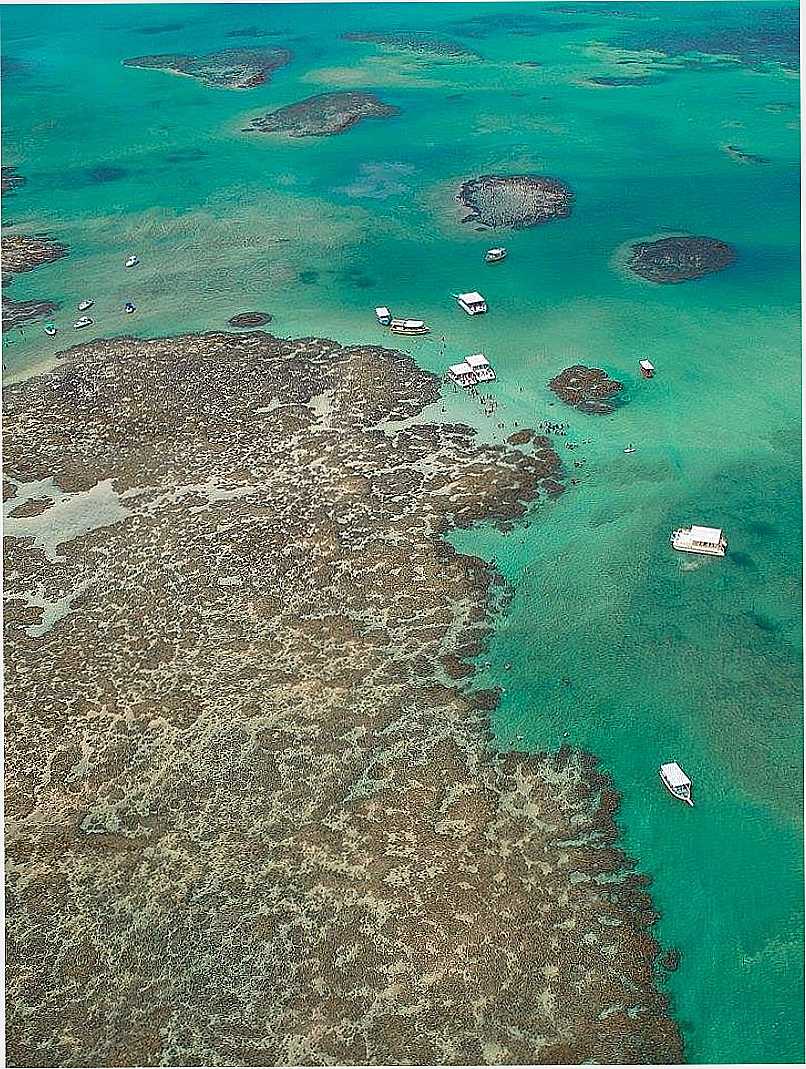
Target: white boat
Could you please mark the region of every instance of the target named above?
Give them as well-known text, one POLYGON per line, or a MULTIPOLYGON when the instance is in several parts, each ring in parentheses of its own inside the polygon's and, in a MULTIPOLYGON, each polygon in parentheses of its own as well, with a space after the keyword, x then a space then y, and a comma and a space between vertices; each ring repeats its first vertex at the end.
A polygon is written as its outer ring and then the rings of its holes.
POLYGON ((44 327, 44 332, 49 336, 55 336, 57 333, 57 328, 54 324, 50 323, 44 327))
POLYGON ((392 319, 391 311, 385 306, 375 307, 376 319, 381 326, 390 326, 392 319))
POLYGON ((636 452, 636 447, 631 444, 624 448, 624 454, 631 454, 636 452))
POLYGON ((654 365, 647 359, 641 359, 639 362, 639 366, 642 376, 647 379, 654 377, 655 371, 654 365))
POLYGON ((459 305, 470 316, 486 313, 488 309, 487 303, 481 294, 475 291, 459 294, 453 294, 459 305))
POLYGON ((722 529, 692 525, 692 526, 678 529, 672 532, 669 543, 678 551, 725 557, 728 545, 722 529))
POLYGON ((139 265, 139 258, 135 255, 131 255, 125 262, 125 267, 130 268, 139 265))
POLYGON ((494 263, 499 262, 505 259, 507 255, 507 248, 499 247, 497 248, 493 248, 488 250, 485 255, 485 262, 490 263, 494 263))
POLYGON ((136 310, 136 306, 131 301, 127 301, 124 306, 124 311, 128 314, 132 314, 136 310))
POLYGON ((90 317, 86 316, 81 316, 74 324, 74 329, 81 329, 87 326, 92 325, 93 321, 90 317))
POLYGON ((87 299, 80 302, 77 307, 79 311, 85 311, 92 307, 95 301, 91 299, 87 299))
POLYGON ((680 766, 677 762, 670 762, 661 765, 659 769, 660 778, 672 796, 690 806, 695 805, 691 796, 692 783, 680 766))
POLYGON ((423 335, 429 333, 430 329, 423 321, 411 319, 404 319, 394 318, 390 321, 389 328, 392 333, 403 335, 423 335))
POLYGON ((453 382, 464 387, 469 387, 481 383, 495 381, 496 373, 484 354, 473 354, 460 363, 450 366, 448 370, 448 375, 453 382))

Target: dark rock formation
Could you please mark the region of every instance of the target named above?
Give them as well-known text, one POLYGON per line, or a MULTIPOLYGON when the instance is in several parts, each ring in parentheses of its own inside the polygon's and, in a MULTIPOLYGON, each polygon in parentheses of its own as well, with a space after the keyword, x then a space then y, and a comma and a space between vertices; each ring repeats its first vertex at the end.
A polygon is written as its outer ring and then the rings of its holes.
POLYGON ((565 403, 581 412, 593 414, 609 414, 615 409, 610 399, 623 389, 623 383, 610 379, 604 370, 596 368, 590 368, 583 365, 575 365, 564 370, 549 382, 549 388, 565 403))
POLYGON ((252 327, 261 327, 271 322, 273 318, 271 314, 262 312, 245 312, 237 314, 230 318, 228 322, 230 326, 239 328, 252 327))
POLYGON ((62 243, 54 241, 46 237, 4 233, 2 241, 2 248, 0 252, 2 256, 2 270, 3 276, 26 272, 69 255, 69 247, 62 243))
POLYGON ((681 955, 678 948, 669 948, 661 957, 660 962, 663 968, 669 971, 676 971, 679 967, 681 959, 681 955))
POLYGON ((771 161, 764 156, 746 152, 739 147, 734 145, 726 144, 721 147, 729 156, 738 162, 742 163, 761 164, 767 164, 771 161))
POLYGON ((616 844, 616 794, 591 757, 566 749, 555 755, 501 754, 488 735, 495 691, 477 695, 446 679, 446 658, 467 662, 488 636, 496 576, 484 561, 457 553, 441 536, 452 527, 517 519, 551 468, 520 448, 481 444, 468 429, 416 422, 424 407, 439 398, 440 383, 402 353, 311 338, 284 340, 259 332, 99 341, 71 349, 58 370, 4 390, 4 466, 16 510, 53 479, 55 503, 45 515, 5 519, 5 851, 7 891, 6 1008, 9 1065, 262 1065, 678 1062, 681 1040, 658 990, 652 901, 616 844), (66 528, 52 513, 68 508, 66 528))
POLYGON ((244 132, 280 133, 292 137, 326 136, 342 133, 363 119, 382 118, 398 115, 398 109, 381 101, 373 93, 346 91, 319 94, 253 119, 244 132))
POLYGON ((0 170, 0 179, 2 196, 8 193, 14 189, 25 183, 26 179, 21 175, 17 173, 13 167, 4 165, 0 170))
POLYGON ((162 70, 195 78, 206 86, 231 89, 247 89, 269 82, 273 71, 289 63, 292 57, 292 52, 281 48, 233 48, 202 55, 165 54, 137 57, 124 60, 124 65, 133 67, 162 70))
POLYGON ((724 269, 733 263, 736 257, 735 250, 728 244, 715 238, 699 236, 670 236, 655 241, 634 243, 631 247, 630 269, 636 274, 656 283, 678 283, 699 278, 724 269))
POLYGON ((57 302, 45 300, 31 300, 17 301, 2 295, 2 332, 4 333, 30 322, 38 321, 51 316, 60 306, 57 302))
POLYGON ((481 223, 490 228, 504 227, 519 229, 530 227, 557 218, 564 218, 570 214, 573 194, 569 187, 557 179, 536 175, 484 175, 463 182, 456 199, 465 207, 471 209, 471 213, 461 221, 466 222, 481 223))

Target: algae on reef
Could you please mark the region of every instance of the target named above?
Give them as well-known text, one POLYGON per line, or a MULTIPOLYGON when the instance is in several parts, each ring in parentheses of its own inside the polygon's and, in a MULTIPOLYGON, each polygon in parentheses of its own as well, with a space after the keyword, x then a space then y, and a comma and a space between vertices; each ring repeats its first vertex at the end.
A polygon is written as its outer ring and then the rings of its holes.
POLYGON ((439 393, 439 382, 402 353, 311 338, 286 341, 255 332, 98 341, 71 349, 59 369, 5 390, 5 503, 20 537, 6 538, 6 678, 7 1052, 9 1065, 668 1062, 680 1059, 680 1038, 652 978, 658 948, 648 931, 656 918, 645 883, 615 844, 615 793, 590 757, 567 750, 554 755, 497 754, 486 725, 498 697, 451 681, 485 641, 499 580, 481 559, 460 555, 440 537, 451 527, 518 518, 539 489, 560 477, 558 456, 538 434, 514 444, 482 445, 467 427, 415 422, 439 393))

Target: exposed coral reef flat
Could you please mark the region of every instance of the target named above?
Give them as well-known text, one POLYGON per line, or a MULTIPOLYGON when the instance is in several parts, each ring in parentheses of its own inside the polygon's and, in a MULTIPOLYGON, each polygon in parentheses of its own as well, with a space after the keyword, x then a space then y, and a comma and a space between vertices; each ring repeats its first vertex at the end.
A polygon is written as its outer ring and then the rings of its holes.
POLYGON ((559 180, 539 175, 483 175, 464 182, 457 194, 457 200, 472 212, 461 221, 480 223, 491 228, 502 227, 521 229, 570 215, 573 195, 569 187, 559 180))
POLYGON ((195 78, 205 85, 218 88, 239 89, 252 88, 269 81, 274 70, 289 63, 293 54, 284 48, 230 48, 202 55, 162 54, 130 58, 123 61, 125 66, 162 70, 195 78))
POLYGON ((361 43, 371 43, 392 51, 412 52, 426 56, 444 56, 454 58, 480 58, 478 53, 457 42, 428 34, 407 32, 384 32, 356 31, 343 34, 345 40, 361 43))
POLYGON ((280 133, 292 137, 326 136, 343 132, 363 119, 391 117, 398 114, 398 109, 383 102, 372 93, 348 91, 318 94, 254 119, 247 128, 246 132, 280 133))
POLYGON ((685 235, 665 237, 654 241, 638 242, 632 245, 629 266, 633 273, 651 281, 661 283, 677 283, 697 279, 711 273, 723 270, 735 261, 736 252, 729 244, 711 237, 685 235))
POLYGON ((70 250, 65 244, 40 236, 32 236, 14 233, 5 233, 2 239, 2 270, 4 274, 14 274, 28 271, 66 256, 70 250))
POLYGON ((480 445, 466 426, 417 423, 418 413, 438 396, 438 381, 401 353, 310 338, 286 342, 258 332, 96 342, 73 349, 56 372, 5 389, 5 513, 12 517, 5 557, 8 1058, 11 1064, 219 1064, 673 1062, 681 1057, 679 1035, 653 982, 658 948, 648 930, 656 918, 642 878, 615 845, 615 794, 590 757, 566 749, 555 756, 495 753, 486 726, 497 692, 458 689, 447 671, 480 649, 500 585, 480 559, 459 555, 440 537, 449 527, 518 518, 539 487, 559 476, 559 459, 540 435, 519 435, 520 444, 480 445))
POLYGON ((623 384, 610 378, 603 369, 586 367, 582 365, 575 365, 565 369, 549 382, 549 388, 565 403, 583 412, 594 414, 610 414, 614 407, 612 399, 623 389, 623 384))

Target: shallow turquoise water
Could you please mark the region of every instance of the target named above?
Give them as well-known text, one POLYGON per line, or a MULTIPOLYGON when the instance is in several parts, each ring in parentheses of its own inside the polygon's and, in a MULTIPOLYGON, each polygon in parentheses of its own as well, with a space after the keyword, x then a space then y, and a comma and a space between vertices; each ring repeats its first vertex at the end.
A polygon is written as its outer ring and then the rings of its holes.
POLYGON ((458 547, 496 559, 516 592, 480 665, 479 681, 506 688, 494 725, 503 745, 580 745, 598 754, 625 796, 620 816, 626 848, 653 877, 661 941, 682 948, 682 966, 668 983, 690 1061, 798 1061, 803 1059, 800 387, 797 83, 791 41, 793 6, 725 5, 495 5, 186 6, 82 8, 4 7, 4 155, 28 180, 4 205, 8 220, 68 242, 71 257, 14 281, 10 296, 62 299, 57 340, 32 327, 4 339, 7 380, 48 363, 73 335, 74 304, 93 295, 98 335, 135 330, 142 335, 222 327, 235 311, 271 310, 277 333, 326 335, 348 342, 385 341, 374 324, 375 304, 430 320, 434 333, 410 346, 420 363, 436 370, 469 352, 484 350, 499 370, 497 418, 489 421, 468 397, 445 393, 446 415, 473 422, 490 436, 549 417, 570 422, 567 468, 581 482, 553 505, 537 504, 524 530, 456 534, 458 547), (463 177, 532 170, 562 177, 577 193, 571 219, 505 236, 510 259, 492 269, 481 262, 489 238, 462 224, 452 196, 463 177), (339 137, 292 142, 240 133, 248 118, 305 96, 338 88, 367 88, 402 110, 395 119, 365 122, 339 137), (125 57, 161 52, 193 53, 262 43, 288 45, 296 56, 268 85, 244 93, 210 89, 188 78, 120 66, 125 57), (710 234, 737 246, 737 265, 720 275, 682 286, 659 287, 628 277, 618 264, 624 244, 666 230, 710 234), (611 418, 581 417, 553 401, 544 384, 574 361, 598 364, 625 382, 625 402, 611 418), (429 59, 341 40, 342 31, 431 29, 476 50, 484 60, 429 59), (732 548, 725 561, 683 559, 667 549, 668 530, 689 521, 725 526, 732 548), (676 807, 658 786, 657 765, 679 759, 695 781, 697 808, 676 807), (475 287, 486 293, 492 313, 479 321, 461 316, 449 293, 475 287), (650 82, 608 89, 585 80, 648 73, 650 82), (659 369, 652 383, 637 377, 637 360, 647 353, 659 369), (728 143, 768 160, 741 164, 723 150, 728 143), (226 35, 245 26, 272 33, 255 39, 226 35), (132 250, 142 259, 135 272, 121 267, 132 250), (139 305, 135 317, 121 315, 127 297, 139 305))

